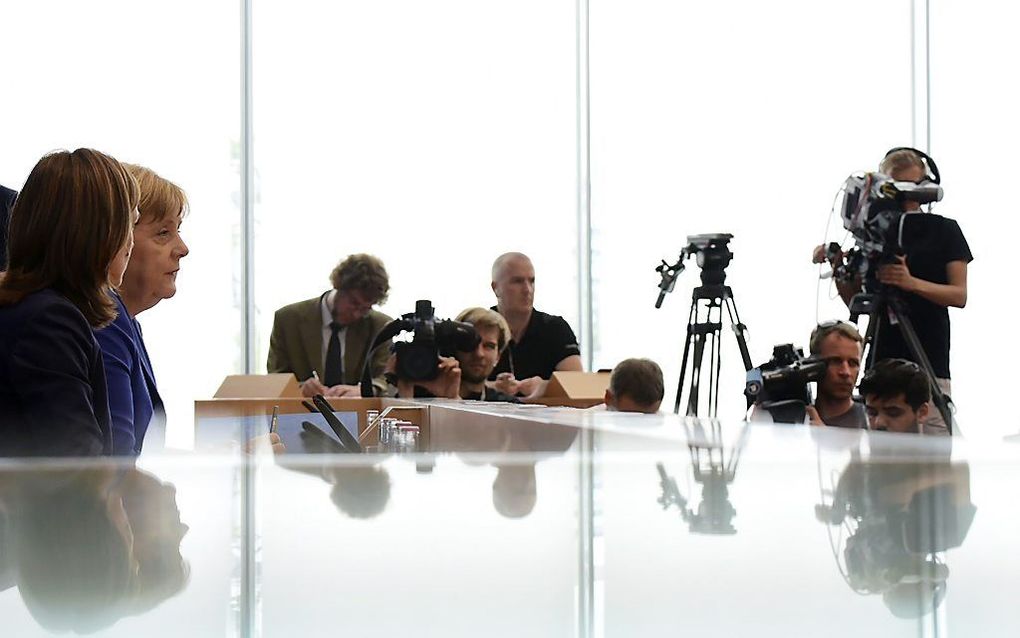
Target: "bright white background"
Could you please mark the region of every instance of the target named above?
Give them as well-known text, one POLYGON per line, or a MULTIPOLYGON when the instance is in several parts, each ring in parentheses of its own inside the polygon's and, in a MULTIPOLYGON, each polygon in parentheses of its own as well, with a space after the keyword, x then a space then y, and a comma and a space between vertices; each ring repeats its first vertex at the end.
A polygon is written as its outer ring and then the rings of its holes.
MULTIPOLYGON (((392 2, 376 3, 256 0, 254 7, 254 86, 256 372, 262 372, 274 309, 325 291, 331 267, 349 252, 372 252, 386 261, 393 287, 386 313, 410 312, 416 298, 430 297, 443 317, 468 306, 492 304, 488 272, 493 256, 510 249, 532 254, 539 274, 537 307, 565 316, 578 331, 576 5, 569 0, 392 2)), ((850 171, 874 168, 887 147, 911 144, 910 2, 826 3, 792 0, 778 2, 670 3, 659 0, 590 0, 590 58, 594 367, 609 367, 627 356, 650 356, 663 364, 671 408, 696 266, 685 273, 661 310, 654 310, 659 258, 673 261, 689 233, 732 232, 735 258, 728 271, 756 364, 779 342, 804 344, 814 320, 846 315, 808 263, 811 246, 822 241, 833 196, 850 171)), ((147 165, 186 188, 194 209, 183 229, 193 253, 184 261, 177 296, 140 317, 178 443, 190 439, 191 400, 210 396, 223 375, 242 371, 240 212, 240 3, 40 0, 5 4, 1 12, 4 97, 0 102, 0 183, 18 189, 37 157, 52 149, 91 145, 125 160, 147 165)), ((953 316, 953 373, 961 423, 969 435, 1016 433, 1018 425, 995 408, 1012 389, 1017 346, 1005 336, 1014 310, 1011 249, 1018 226, 1009 194, 1019 139, 1012 63, 1020 57, 1015 37, 1018 10, 1003 3, 933 0, 931 15, 931 150, 943 171, 946 197, 938 212, 958 219, 977 258, 971 268, 971 305, 953 316)), ((724 339, 723 416, 741 413, 742 370, 731 333, 724 339)))

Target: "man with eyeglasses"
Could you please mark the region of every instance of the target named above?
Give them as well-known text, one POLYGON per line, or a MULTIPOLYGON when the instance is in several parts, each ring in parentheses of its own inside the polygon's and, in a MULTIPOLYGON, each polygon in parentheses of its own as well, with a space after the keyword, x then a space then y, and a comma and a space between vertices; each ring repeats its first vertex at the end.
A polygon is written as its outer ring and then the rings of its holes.
POLYGON ((860 385, 860 391, 865 400, 870 429, 902 433, 947 434, 946 430, 935 426, 925 426, 924 422, 930 411, 931 390, 928 378, 916 363, 900 359, 885 359, 875 364, 865 375, 860 385))
MULTIPOLYGON (((292 372, 299 379, 304 396, 319 394, 332 397, 360 397, 360 377, 371 341, 392 318, 372 308, 386 300, 389 288, 388 275, 381 260, 371 255, 354 253, 339 263, 330 274, 332 288, 318 297, 285 306, 276 312, 271 337, 267 368, 270 373, 292 372)), ((390 351, 384 344, 374 351, 370 364, 371 375, 377 394, 385 393, 387 386, 383 372, 390 351)))
POLYGON ((818 325, 811 334, 809 348, 812 355, 826 361, 828 366, 825 376, 817 383, 817 398, 814 406, 808 406, 807 412, 812 424, 854 428, 866 428, 868 423, 864 406, 852 398, 860 369, 863 338, 853 324, 843 321, 830 321, 818 325))

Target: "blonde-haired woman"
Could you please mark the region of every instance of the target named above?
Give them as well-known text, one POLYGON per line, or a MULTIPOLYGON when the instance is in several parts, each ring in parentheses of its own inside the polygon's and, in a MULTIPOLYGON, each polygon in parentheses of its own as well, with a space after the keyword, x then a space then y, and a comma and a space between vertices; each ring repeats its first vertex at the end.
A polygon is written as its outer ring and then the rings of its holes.
POLYGON ((107 383, 113 434, 113 453, 120 455, 136 455, 140 453, 146 432, 153 421, 163 419, 163 406, 136 316, 176 293, 176 278, 181 259, 189 254, 189 250, 180 233, 180 227, 189 207, 186 195, 178 186, 145 167, 125 163, 126 168, 140 186, 139 218, 133 229, 134 249, 121 284, 112 296, 118 308, 118 316, 111 324, 95 332, 101 348, 107 383))

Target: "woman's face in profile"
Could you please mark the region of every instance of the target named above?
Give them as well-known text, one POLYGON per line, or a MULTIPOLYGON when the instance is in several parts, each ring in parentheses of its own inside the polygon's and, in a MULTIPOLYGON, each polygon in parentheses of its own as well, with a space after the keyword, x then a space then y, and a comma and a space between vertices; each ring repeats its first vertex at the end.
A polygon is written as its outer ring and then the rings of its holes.
POLYGON ((180 233, 182 217, 178 215, 160 220, 148 219, 140 221, 134 228, 134 248, 121 287, 122 294, 127 298, 137 299, 143 309, 155 306, 160 300, 172 297, 176 292, 176 280, 182 258, 188 255, 189 250, 180 233))

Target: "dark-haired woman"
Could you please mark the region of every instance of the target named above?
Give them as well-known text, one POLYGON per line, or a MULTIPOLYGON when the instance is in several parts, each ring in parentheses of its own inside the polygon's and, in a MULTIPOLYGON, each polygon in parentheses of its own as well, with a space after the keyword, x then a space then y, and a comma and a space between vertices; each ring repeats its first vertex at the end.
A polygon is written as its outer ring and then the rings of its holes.
POLYGON ((35 456, 92 456, 112 453, 113 445, 102 355, 92 330, 110 324, 117 314, 111 291, 120 284, 132 250, 139 195, 136 182, 118 160, 91 149, 50 153, 35 165, 16 201, 10 218, 7 271, 0 276, 0 454, 35 456))

